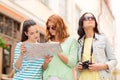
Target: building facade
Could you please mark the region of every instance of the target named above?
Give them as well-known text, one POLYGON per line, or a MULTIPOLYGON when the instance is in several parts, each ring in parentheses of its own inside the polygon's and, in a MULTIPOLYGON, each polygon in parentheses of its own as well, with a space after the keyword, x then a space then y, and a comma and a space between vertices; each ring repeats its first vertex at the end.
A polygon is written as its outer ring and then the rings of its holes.
POLYGON ((45 29, 46 29, 45 23, 48 18, 51 14, 58 14, 63 17, 63 18, 67 24, 68 28, 68 30, 71 36, 75 36, 76 38, 78 37, 77 34, 78 22, 81 15, 85 12, 92 12, 96 16, 99 26, 99 30, 104 33, 108 36, 113 46, 114 44, 114 26, 113 28, 114 22, 114 18, 111 13, 104 0, 65 0, 0 0, 0 36, 6 40, 10 46, 11 50, 7 51, 3 49, 0 50, 0 53, 3 53, 0 62, 0 79, 2 76, 1 74, 4 74, 9 75, 12 69, 12 65, 14 54, 14 50, 16 42, 20 41, 20 37, 22 26, 22 22, 26 19, 32 19, 36 21, 38 23, 40 31, 40 42, 44 42, 45 29), (8 66, 3 66, 3 62, 1 60, 5 60, 6 59, 9 65, 5 64, 8 66), (7 60, 6 58, 7 56, 7 60), (110 34, 112 35, 109 35, 110 34))

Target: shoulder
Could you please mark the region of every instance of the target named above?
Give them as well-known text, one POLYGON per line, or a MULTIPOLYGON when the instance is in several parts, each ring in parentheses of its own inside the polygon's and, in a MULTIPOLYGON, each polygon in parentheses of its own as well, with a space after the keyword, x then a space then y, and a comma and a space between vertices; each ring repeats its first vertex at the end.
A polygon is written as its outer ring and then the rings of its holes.
POLYGON ((103 33, 99 34, 95 34, 95 38, 100 39, 98 40, 105 39, 103 40, 107 39, 107 36, 103 33))
POLYGON ((67 45, 70 44, 74 45, 72 44, 77 45, 78 45, 78 41, 77 38, 71 36, 66 39, 67 43, 67 45))
POLYGON ((77 38, 70 36, 65 40, 72 41, 77 41, 77 38))
POLYGON ((16 43, 15 51, 14 49, 15 54, 20 54, 20 47, 22 43, 23 42, 20 42, 16 43))
POLYGON ((19 42, 15 45, 18 46, 19 46, 23 43, 21 42, 19 42))
POLYGON ((16 42, 16 48, 19 48, 21 46, 22 42, 18 42, 17 44, 16 42))

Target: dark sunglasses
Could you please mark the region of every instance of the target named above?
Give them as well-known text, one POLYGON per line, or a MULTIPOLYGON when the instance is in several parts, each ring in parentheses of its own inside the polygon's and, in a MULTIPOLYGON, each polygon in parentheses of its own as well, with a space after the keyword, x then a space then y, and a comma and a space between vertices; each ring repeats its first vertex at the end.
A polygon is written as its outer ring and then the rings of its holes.
POLYGON ((52 30, 56 30, 57 29, 53 26, 50 27, 49 25, 47 28, 47 30, 50 30, 51 27, 52 30))
POLYGON ((86 21, 94 20, 95 18, 92 16, 84 16, 83 20, 86 21))

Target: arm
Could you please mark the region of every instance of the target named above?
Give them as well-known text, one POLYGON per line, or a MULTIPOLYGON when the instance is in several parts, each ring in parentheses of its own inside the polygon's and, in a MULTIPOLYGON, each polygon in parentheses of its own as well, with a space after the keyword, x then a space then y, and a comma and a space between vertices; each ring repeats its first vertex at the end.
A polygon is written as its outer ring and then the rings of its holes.
POLYGON ((109 69, 108 65, 104 63, 94 63, 90 65, 89 66, 89 70, 94 71, 107 70, 109 69))
POLYGON ((108 66, 108 68, 110 71, 114 69, 117 63, 117 61, 114 54, 112 50, 112 48, 107 38, 105 38, 106 42, 106 46, 105 51, 107 58, 108 61, 106 63, 108 66))
POLYGON ((48 55, 49 56, 45 56, 44 59, 44 64, 42 66, 43 69, 46 70, 50 61, 52 60, 52 57, 48 55))
POLYGON ((67 56, 61 53, 59 54, 58 55, 61 60, 70 67, 72 67, 76 65, 77 61, 78 47, 78 43, 76 39, 72 39, 71 43, 69 43, 71 44, 66 46, 69 46, 69 55, 67 56))
POLYGON ((16 65, 15 65, 17 69, 20 69, 22 64, 22 62, 24 55, 22 54, 20 54, 17 61, 16 60, 16 65))
POLYGON ((58 54, 58 55, 61 60, 66 64, 68 64, 68 57, 64 55, 61 53, 58 54))
POLYGON ((20 71, 19 70, 21 67, 24 54, 25 49, 24 46, 21 46, 22 43, 17 43, 15 50, 14 59, 14 61, 13 66, 16 71, 20 71))

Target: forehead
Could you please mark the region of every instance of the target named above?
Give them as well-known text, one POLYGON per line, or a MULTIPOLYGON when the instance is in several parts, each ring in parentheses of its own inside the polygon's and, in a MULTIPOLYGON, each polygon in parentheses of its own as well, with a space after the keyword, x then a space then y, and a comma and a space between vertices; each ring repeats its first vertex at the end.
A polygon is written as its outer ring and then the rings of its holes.
POLYGON ((88 13, 88 14, 83 15, 85 16, 94 16, 92 14, 88 13))
POLYGON ((54 22, 49 21, 48 24, 49 25, 54 25, 54 22))
POLYGON ((28 29, 28 31, 32 31, 37 30, 39 29, 37 25, 32 25, 34 26, 30 26, 28 29))

